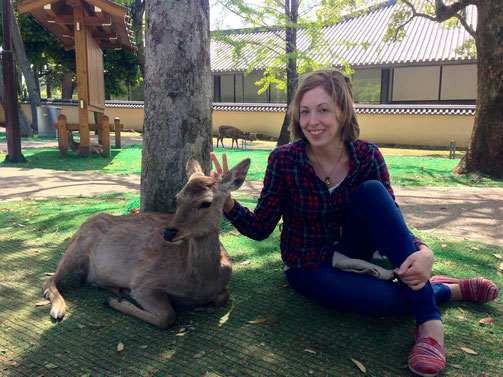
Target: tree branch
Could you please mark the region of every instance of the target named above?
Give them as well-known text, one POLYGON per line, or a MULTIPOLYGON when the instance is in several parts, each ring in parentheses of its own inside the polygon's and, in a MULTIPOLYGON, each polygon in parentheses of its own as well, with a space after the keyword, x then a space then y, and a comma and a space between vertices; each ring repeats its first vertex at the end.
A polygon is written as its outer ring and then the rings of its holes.
MULTIPOLYGON (((459 0, 459 1, 449 5, 444 4, 443 0, 435 0, 435 17, 424 13, 417 12, 413 4, 408 0, 402 0, 402 2, 408 6, 412 12, 412 18, 417 17, 422 17, 438 23, 444 22, 452 17, 456 17, 460 22, 465 29, 471 36, 475 38, 476 32, 466 21, 466 20, 459 12, 465 9, 469 5, 473 5, 477 6, 480 0, 459 0)), ((405 25, 400 25, 397 29, 397 31, 404 26, 405 25)), ((410 20, 405 23, 411 22, 410 20)))

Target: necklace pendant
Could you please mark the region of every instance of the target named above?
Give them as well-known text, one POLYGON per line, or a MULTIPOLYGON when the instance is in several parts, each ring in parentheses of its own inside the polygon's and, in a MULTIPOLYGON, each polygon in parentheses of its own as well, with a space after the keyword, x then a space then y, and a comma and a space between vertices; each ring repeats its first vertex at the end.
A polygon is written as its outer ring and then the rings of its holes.
POLYGON ((324 181, 327 186, 331 184, 331 180, 330 177, 327 176, 324 181))

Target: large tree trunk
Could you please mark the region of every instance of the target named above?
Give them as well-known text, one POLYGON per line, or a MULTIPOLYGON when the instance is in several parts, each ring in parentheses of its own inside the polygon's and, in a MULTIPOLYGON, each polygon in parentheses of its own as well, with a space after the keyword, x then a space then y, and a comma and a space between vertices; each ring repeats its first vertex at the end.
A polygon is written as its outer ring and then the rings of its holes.
MULTIPOLYGON (((291 6, 287 0, 285 7, 285 11, 286 15, 290 20, 291 25, 287 26, 285 31, 286 47, 286 52, 289 56, 286 70, 287 76, 287 110, 293 98, 296 89, 298 78, 296 59, 294 52, 296 51, 297 33, 296 25, 298 20, 298 12, 299 0, 291 0, 291 6)), ((291 119, 286 111, 283 123, 277 143, 278 146, 286 144, 290 142, 290 134, 288 128, 291 119)))
MULTIPOLYGON (((13 9, 12 2, 9 7, 11 24, 10 25, 11 37, 16 54, 17 61, 22 71, 28 90, 33 122, 33 129, 38 130, 37 121, 37 107, 41 106, 41 100, 39 90, 32 71, 30 67, 30 63, 27 58, 19 28, 13 9)), ((23 115, 21 119, 21 135, 23 136, 31 134, 33 137, 33 130, 28 126, 31 129, 27 131, 25 122, 28 122, 26 116, 23 115)))
POLYGON ((72 99, 73 93, 76 86, 76 82, 74 81, 72 77, 63 77, 62 82, 62 99, 72 99))
POLYGON ((499 0, 485 0, 479 2, 476 38, 476 43, 478 58, 477 78, 478 82, 477 91, 477 101, 475 122, 468 151, 454 171, 459 174, 474 173, 483 173, 496 178, 503 177, 503 35, 502 29, 503 21, 503 2, 499 0))
MULTIPOLYGON (((21 108, 21 107, 18 101, 18 107, 19 129, 19 133, 21 137, 33 137, 33 131, 31 127, 27 118, 21 108)), ((4 75, 0 74, 0 103, 5 110, 5 101, 4 97, 5 89, 3 80, 3 76, 4 75)), ((2 65, 2 57, 0 53, 0 68, 2 65)))
POLYGON ((145 107, 141 187, 141 211, 174 212, 176 207, 175 196, 187 180, 185 168, 188 159, 192 154, 197 157, 206 173, 210 171, 211 163, 209 154, 212 149, 211 126, 211 78, 209 48, 210 43, 209 20, 209 1, 205 0, 187 2, 183 1, 148 0, 146 14, 145 107))

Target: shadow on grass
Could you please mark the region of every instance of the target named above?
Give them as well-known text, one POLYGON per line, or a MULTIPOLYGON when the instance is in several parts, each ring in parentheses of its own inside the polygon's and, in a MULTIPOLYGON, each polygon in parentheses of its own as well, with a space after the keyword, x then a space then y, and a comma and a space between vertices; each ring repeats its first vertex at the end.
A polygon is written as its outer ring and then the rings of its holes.
MULTIPOLYGON (((121 213, 133 196, 111 196, 109 202, 99 198, 10 203, 0 206, 0 220, 13 228, 0 233, 0 298, 2 303, 0 344, 3 376, 33 375, 56 376, 142 376, 157 375, 194 376, 338 376, 361 375, 351 358, 361 361, 371 376, 411 376, 405 367, 412 344, 413 318, 409 316, 379 319, 365 317, 323 307, 307 300, 287 286, 279 253, 279 233, 277 229, 266 241, 257 242, 235 234, 225 221, 222 228, 222 241, 234 260, 234 271, 230 286, 231 300, 226 306, 176 310, 179 318, 171 329, 161 330, 102 305, 109 293, 79 283, 75 276, 69 276, 62 282, 61 291, 68 304, 67 316, 58 323, 48 318, 49 306, 36 306, 42 299, 41 284, 47 277, 44 273, 54 271, 64 250, 65 238, 73 234, 87 217, 101 211, 121 213), (120 341, 125 346, 122 352, 116 350, 120 341)), ((474 375, 499 376, 502 359, 500 346, 503 333, 501 322, 501 299, 488 305, 478 306, 469 303, 444 305, 448 360, 446 375, 469 376, 474 375), (498 322, 493 326, 480 326, 477 320, 491 316, 498 322), (475 350, 479 355, 469 355, 460 350, 461 346, 475 350)), ((495 273, 494 248, 422 234, 423 238, 438 252, 435 272, 465 277, 490 274, 501 287, 503 279, 495 273)))

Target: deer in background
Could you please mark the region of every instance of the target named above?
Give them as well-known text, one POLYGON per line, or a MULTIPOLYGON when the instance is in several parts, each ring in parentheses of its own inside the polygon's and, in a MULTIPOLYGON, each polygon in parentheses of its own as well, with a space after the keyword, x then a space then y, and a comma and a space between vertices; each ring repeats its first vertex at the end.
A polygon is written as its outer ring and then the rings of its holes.
MULTIPOLYGON (((75 154, 80 155, 81 151, 80 143, 75 141, 73 137, 73 132, 69 130, 68 131, 68 145, 69 147, 75 154)), ((91 143, 90 146, 90 153, 99 154, 103 153, 103 147, 101 144, 91 143)))
POLYGON ((175 214, 141 212, 118 216, 101 213, 87 219, 70 240, 56 271, 43 285, 44 294, 51 302, 50 316, 56 320, 64 317, 66 304, 57 287, 63 277, 70 273, 77 273, 89 284, 121 294, 126 292, 138 305, 124 299, 113 297, 106 302, 109 306, 126 314, 133 316, 160 328, 169 328, 175 321, 176 315, 173 305, 196 306, 209 304, 224 305, 229 299, 228 285, 231 277, 232 267, 231 259, 219 240, 219 236, 223 206, 226 197, 243 184, 250 165, 250 159, 246 159, 217 179, 205 176, 196 158, 191 156, 186 167, 188 182, 176 196, 177 206, 175 214))
POLYGON ((239 147, 238 140, 242 138, 243 149, 246 145, 246 140, 252 141, 257 140, 256 133, 253 133, 242 131, 238 128, 233 126, 223 125, 218 128, 219 133, 217 137, 217 149, 220 141, 223 148, 224 148, 223 142, 223 138, 232 138, 232 145, 231 147, 232 149, 235 141, 238 149, 239 147))

